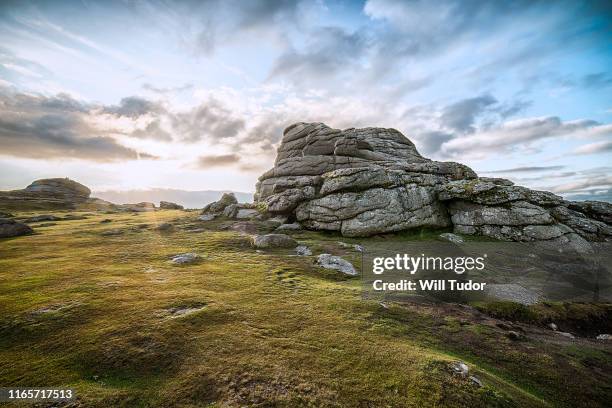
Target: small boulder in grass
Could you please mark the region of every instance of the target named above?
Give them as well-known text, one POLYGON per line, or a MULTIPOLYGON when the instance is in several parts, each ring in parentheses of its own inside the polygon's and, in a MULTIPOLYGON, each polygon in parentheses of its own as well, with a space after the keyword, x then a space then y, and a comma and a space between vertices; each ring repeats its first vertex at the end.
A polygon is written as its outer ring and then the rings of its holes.
POLYGON ((597 336, 596 339, 602 341, 612 341, 612 335, 608 334, 601 334, 597 336))
POLYGON ((340 257, 329 254, 320 254, 317 259, 317 264, 322 267, 326 269, 331 269, 336 270, 343 273, 347 275, 353 276, 357 275, 357 272, 352 264, 344 259, 340 257))
POLYGON ((173 229, 173 225, 170 223, 162 223, 157 226, 157 230, 162 231, 169 231, 173 229))
POLYGON ((456 234, 450 233, 443 233, 438 236, 438 240, 450 242, 457 245, 462 244, 464 243, 464 239, 460 236, 456 234))
POLYGON ((252 237, 252 246, 259 249, 284 248, 294 248, 298 245, 296 241, 288 235, 282 234, 267 234, 265 235, 256 235, 252 237))
POLYGON ((311 250, 308 246, 304 245, 300 245, 295 248, 297 255, 302 256, 308 256, 312 255, 312 251, 311 250))
POLYGON ((451 367, 454 373, 455 373, 463 377, 467 377, 469 373, 469 367, 464 362, 460 361, 455 361, 457 362, 452 363, 451 367))
POLYGON ((201 258, 198 254, 194 253, 185 253, 183 254, 179 254, 172 257, 170 262, 174 263, 175 264, 189 264, 194 263, 200 260, 201 258))

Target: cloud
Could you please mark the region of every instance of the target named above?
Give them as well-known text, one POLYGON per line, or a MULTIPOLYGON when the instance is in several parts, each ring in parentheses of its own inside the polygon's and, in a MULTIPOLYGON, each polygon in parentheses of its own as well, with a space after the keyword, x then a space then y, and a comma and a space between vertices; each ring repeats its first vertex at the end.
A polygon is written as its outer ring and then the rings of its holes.
POLYGON ((103 108, 103 112, 115 115, 120 117, 122 116, 134 119, 147 114, 163 112, 163 107, 158 102, 154 102, 137 96, 129 96, 121 99, 119 105, 107 106, 103 108))
POLYGON ((581 138, 602 136, 612 133, 612 125, 606 125, 590 120, 564 121, 554 115, 549 117, 529 118, 504 122, 496 126, 464 136, 454 138, 441 146, 442 153, 451 156, 467 155, 472 157, 485 156, 489 153, 496 153, 507 152, 520 147, 524 149, 529 147, 530 143, 553 137, 566 137, 581 138))
POLYGON ((165 130, 161 127, 161 123, 159 119, 155 119, 148 124, 144 129, 137 129, 132 132, 130 136, 138 138, 153 139, 161 141, 165 141, 169 142, 173 140, 169 132, 165 130))
POLYGON ((473 98, 465 99, 450 105, 444 109, 440 118, 441 125, 450 129, 461 132, 472 132, 475 130, 473 126, 476 117, 484 111, 488 107, 497 103, 498 101, 490 95, 483 95, 473 98))
POLYGON ((245 128, 245 121, 242 117, 237 117, 231 110, 220 102, 214 99, 210 99, 189 111, 176 114, 172 116, 172 127, 182 138, 185 142, 195 142, 201 140, 217 141, 235 137, 245 128))
POLYGON ((592 143, 581 146, 573 150, 573 154, 580 155, 594 154, 599 153, 603 153, 612 151, 612 140, 608 141, 605 141, 592 143))
POLYGON ((576 193, 593 187, 602 188, 610 188, 612 185, 612 176, 606 175, 599 175, 579 180, 551 187, 550 191, 557 193, 576 193))
POLYGON ((20 157, 43 159, 75 158, 104 162, 142 158, 151 159, 156 157, 145 153, 140 153, 119 143, 114 139, 92 125, 89 120, 88 106, 64 94, 53 97, 38 95, 22 94, 0 91, 0 144, 2 148, 1 154, 20 157))
POLYGON ((276 78, 280 77, 288 79, 292 82, 305 85, 322 83, 322 79, 332 77, 343 70, 350 70, 352 65, 358 65, 358 60, 366 45, 366 40, 359 31, 351 33, 339 27, 322 27, 310 33, 303 50, 289 49, 277 59, 270 73, 270 78, 276 78))
POLYGON ((543 172, 560 170, 566 167, 558 164, 557 166, 534 166, 518 167, 507 169, 498 170, 492 171, 485 171, 481 173, 495 174, 500 173, 516 173, 539 172, 543 172))
POLYGON ((204 169, 215 167, 224 167, 233 165, 241 161, 241 157, 236 154, 224 154, 220 155, 208 155, 199 157, 197 163, 197 167, 204 169))

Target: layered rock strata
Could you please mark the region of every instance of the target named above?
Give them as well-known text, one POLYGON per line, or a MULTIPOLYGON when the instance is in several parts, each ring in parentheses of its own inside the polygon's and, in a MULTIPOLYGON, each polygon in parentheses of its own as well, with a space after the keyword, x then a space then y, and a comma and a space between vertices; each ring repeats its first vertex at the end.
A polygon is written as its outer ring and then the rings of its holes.
POLYGON ((255 201, 266 209, 270 216, 286 216, 310 229, 338 231, 347 236, 367 236, 422 227, 440 228, 453 227, 454 232, 471 235, 481 235, 508 241, 553 241, 577 246, 588 245, 587 241, 612 241, 612 204, 601 202, 569 202, 549 192, 532 190, 514 185, 510 180, 480 177, 470 168, 460 163, 434 161, 421 156, 413 143, 397 130, 380 128, 334 130, 322 123, 297 123, 285 129, 274 167, 260 177, 256 187, 255 201))

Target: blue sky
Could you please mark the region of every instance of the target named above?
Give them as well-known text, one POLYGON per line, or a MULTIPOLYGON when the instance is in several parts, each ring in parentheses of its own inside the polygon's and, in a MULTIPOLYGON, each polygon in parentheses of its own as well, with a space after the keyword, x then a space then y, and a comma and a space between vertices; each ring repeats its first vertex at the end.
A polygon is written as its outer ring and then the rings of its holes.
POLYGON ((511 2, 370 0, 363 2, 337 1, 210 1, 188 2, 146 1, 3 1, 0 10, 0 189, 21 188, 35 178, 69 176, 97 190, 167 187, 191 190, 211 189, 253 191, 257 176, 272 165, 283 128, 296 121, 315 121, 341 128, 367 126, 394 127, 406 134, 427 158, 465 162, 482 175, 505 177, 529 187, 548 189, 568 197, 612 200, 612 9, 606 2, 522 1, 511 2))

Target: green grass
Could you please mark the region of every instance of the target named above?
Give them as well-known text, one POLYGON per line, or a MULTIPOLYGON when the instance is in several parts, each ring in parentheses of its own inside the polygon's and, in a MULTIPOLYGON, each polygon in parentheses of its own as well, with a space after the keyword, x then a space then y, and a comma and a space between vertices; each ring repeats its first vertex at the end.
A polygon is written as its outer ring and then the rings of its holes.
MULTIPOLYGON (((475 320, 470 312, 440 304, 392 304, 387 310, 374 300, 363 300, 360 281, 316 268, 313 257, 296 257, 288 250, 256 252, 245 235, 226 229, 227 221, 198 222, 196 212, 166 211, 133 215, 92 213, 85 220, 59 221, 53 226, 36 228, 36 235, 0 240, 0 386, 68 386, 77 389, 79 407, 198 407, 245 406, 380 407, 599 406, 610 399, 611 369, 610 350, 597 345, 574 347, 537 340, 512 343, 492 322, 475 320), (449 362, 459 359, 466 361, 485 385, 482 389, 451 372, 449 362), (173 254, 195 252, 203 257, 197 264, 177 266, 167 262, 173 254), (161 222, 172 222, 176 228, 168 233, 154 230, 161 222), (124 231, 121 235, 101 236, 101 232, 113 229, 124 231), (188 309, 192 312, 177 316, 176 309, 188 309)), ((365 243, 333 234, 299 232, 292 235, 311 246, 315 253, 328 252, 344 256, 359 266, 360 255, 336 242, 365 243)), ((404 240, 432 238, 434 233, 396 235, 404 240)), ((384 245, 386 237, 371 239, 384 245)), ((258 231, 265 232, 269 227, 257 225, 258 231)))

